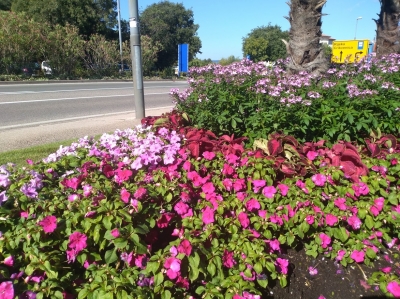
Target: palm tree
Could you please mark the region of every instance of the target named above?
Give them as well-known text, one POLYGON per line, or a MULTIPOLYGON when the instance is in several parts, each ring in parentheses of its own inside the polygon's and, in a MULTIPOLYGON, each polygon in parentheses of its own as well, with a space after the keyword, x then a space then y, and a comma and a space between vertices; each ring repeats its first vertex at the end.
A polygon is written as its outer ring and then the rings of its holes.
POLYGON ((379 19, 375 21, 377 25, 377 37, 376 42, 377 48, 377 56, 379 57, 393 53, 400 53, 400 34, 399 30, 400 12, 400 0, 380 0, 381 10, 379 15, 379 19))
POLYGON ((289 71, 293 73, 304 70, 315 74, 319 74, 327 70, 329 62, 324 54, 324 52, 320 43, 322 20, 321 22, 322 12, 322 8, 327 0, 291 0, 288 4, 290 7, 289 17, 285 17, 290 23, 291 27, 289 33, 289 42, 282 40, 286 45, 289 61, 287 65, 289 71))

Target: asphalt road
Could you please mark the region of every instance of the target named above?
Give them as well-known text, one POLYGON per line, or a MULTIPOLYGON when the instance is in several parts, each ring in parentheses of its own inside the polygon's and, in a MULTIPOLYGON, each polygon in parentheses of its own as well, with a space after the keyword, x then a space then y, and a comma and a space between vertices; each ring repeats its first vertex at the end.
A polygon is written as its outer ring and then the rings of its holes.
MULTIPOLYGON (((16 84, 0 84, 0 153, 11 150, 87 136, 92 136, 138 125, 141 121, 135 117, 135 108, 132 82, 116 81, 106 81, 102 82, 56 83, 16 84)), ((171 110, 173 106, 169 93, 171 88, 178 88, 182 90, 187 87, 187 83, 183 81, 144 81, 144 88, 146 116, 154 115, 160 115, 171 110)))

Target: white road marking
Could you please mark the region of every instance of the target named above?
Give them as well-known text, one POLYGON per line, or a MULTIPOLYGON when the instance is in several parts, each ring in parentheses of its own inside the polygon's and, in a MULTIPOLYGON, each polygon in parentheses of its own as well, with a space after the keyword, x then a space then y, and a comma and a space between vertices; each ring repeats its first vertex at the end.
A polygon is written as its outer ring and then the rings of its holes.
MULTIPOLYGON (((109 116, 122 114, 135 113, 134 109, 129 111, 120 112, 108 113, 104 114, 90 115, 78 117, 66 118, 62 119, 52 120, 37 122, 27 123, 15 125, 6 126, 0 127, 0 130, 5 129, 11 129, 30 126, 34 126, 53 123, 60 122, 85 119, 92 118, 109 116)), ((162 109, 174 108, 174 106, 166 106, 162 107, 157 107, 145 109, 145 111, 148 111, 162 109)))

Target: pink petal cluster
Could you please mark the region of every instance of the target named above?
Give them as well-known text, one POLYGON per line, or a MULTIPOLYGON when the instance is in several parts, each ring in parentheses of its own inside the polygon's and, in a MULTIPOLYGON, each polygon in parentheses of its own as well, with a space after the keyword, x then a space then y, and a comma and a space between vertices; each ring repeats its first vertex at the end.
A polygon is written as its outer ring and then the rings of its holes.
POLYGON ((275 265, 276 265, 278 271, 281 273, 286 275, 288 273, 288 269, 289 261, 287 259, 277 258, 276 261, 275 265))
POLYGON ((396 298, 400 298, 400 284, 396 281, 391 281, 387 286, 387 290, 396 298))
POLYGON ((319 237, 321 240, 321 246, 322 248, 326 248, 330 245, 331 241, 331 238, 327 235, 323 233, 320 233, 319 237))
POLYGON ((164 263, 164 268, 167 269, 166 273, 168 277, 168 278, 172 280, 177 278, 180 272, 181 260, 178 259, 174 257, 168 257, 164 263))
POLYGON ((228 268, 232 268, 236 263, 236 262, 233 257, 233 254, 235 253, 225 250, 224 251, 223 256, 222 261, 223 259, 223 265, 228 268))
POLYGON ((350 256, 354 261, 358 263, 362 263, 364 261, 365 255, 364 251, 362 251, 354 250, 351 254, 350 256))
POLYGON ((49 233, 53 233, 57 226, 57 218, 54 216, 46 216, 44 219, 39 222, 39 225, 42 226, 43 229, 46 234, 49 233))
POLYGON ((325 175, 321 174, 316 174, 311 177, 311 178, 315 185, 318 186, 324 186, 325 182, 326 182, 327 178, 325 175))

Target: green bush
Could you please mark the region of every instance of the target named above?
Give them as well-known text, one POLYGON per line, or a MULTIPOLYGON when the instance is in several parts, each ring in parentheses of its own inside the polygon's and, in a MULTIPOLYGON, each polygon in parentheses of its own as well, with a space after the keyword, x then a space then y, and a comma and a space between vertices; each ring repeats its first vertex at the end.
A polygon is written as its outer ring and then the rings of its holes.
POLYGON ((393 55, 382 60, 375 60, 354 65, 338 66, 329 70, 325 76, 313 77, 305 72, 290 76, 286 74, 283 64, 279 63, 271 69, 264 63, 253 63, 247 60, 224 67, 215 64, 190 70, 190 88, 183 93, 173 92, 179 110, 188 114, 194 126, 211 130, 218 135, 224 134, 249 137, 250 143, 258 138, 264 138, 273 132, 280 131, 301 141, 315 141, 323 139, 332 144, 338 140, 361 141, 375 131, 396 134, 400 133, 400 102, 398 64, 400 60, 400 55, 393 55))

